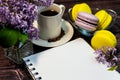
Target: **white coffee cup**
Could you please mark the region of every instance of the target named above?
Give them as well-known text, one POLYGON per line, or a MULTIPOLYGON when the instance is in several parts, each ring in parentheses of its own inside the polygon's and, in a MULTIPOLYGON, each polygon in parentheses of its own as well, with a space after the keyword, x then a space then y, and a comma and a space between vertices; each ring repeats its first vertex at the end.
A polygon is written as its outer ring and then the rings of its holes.
POLYGON ((64 5, 60 5, 53 3, 55 4, 53 4, 49 7, 43 8, 39 10, 38 15, 38 27, 40 31, 39 34, 40 38, 44 40, 53 39, 57 37, 61 34, 61 30, 62 18, 63 15, 65 10, 65 6, 64 5), (53 15, 51 12, 51 15, 47 14, 46 13, 50 12, 49 11, 49 10, 57 12, 58 13, 53 15), (48 12, 47 12, 44 11, 48 11, 48 12), (45 13, 44 13, 42 12, 46 12, 45 13))

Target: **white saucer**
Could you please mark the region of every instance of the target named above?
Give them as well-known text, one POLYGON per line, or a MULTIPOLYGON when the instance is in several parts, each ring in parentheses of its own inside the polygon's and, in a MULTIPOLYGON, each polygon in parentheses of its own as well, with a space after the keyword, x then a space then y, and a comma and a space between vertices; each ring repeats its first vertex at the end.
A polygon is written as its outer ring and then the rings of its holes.
MULTIPOLYGON (((61 36, 61 39, 57 41, 53 42, 49 42, 45 40, 41 39, 36 40, 32 40, 32 43, 39 46, 48 47, 53 47, 61 45, 69 41, 72 37, 74 33, 73 27, 72 26, 69 22, 64 20, 63 18, 62 21, 62 29, 64 30, 65 34, 65 36, 64 34, 62 38, 61 36)), ((36 27, 37 27, 38 23, 37 25, 37 22, 32 24, 36 27)))

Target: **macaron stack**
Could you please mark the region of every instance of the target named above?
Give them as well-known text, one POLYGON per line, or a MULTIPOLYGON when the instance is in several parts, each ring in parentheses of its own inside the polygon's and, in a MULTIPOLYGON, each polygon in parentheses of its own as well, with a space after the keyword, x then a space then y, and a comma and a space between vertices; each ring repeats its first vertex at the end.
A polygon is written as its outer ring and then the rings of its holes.
POLYGON ((76 25, 77 25, 82 28, 90 32, 95 31, 97 29, 98 21, 99 21, 97 17, 92 14, 90 14, 86 12, 79 12, 77 17, 75 21, 76 25))
POLYGON ((84 30, 85 33, 86 31, 85 35, 89 35, 89 32, 92 32, 96 30, 97 28, 98 22, 99 22, 98 18, 94 15, 93 16, 92 11, 89 5, 85 3, 80 3, 82 4, 77 4, 73 6, 72 11, 72 17, 74 22, 75 20, 75 23, 80 29, 84 30))
POLYGON ((91 36, 96 29, 97 29, 98 21, 99 21, 97 17, 96 16, 92 14, 92 11, 90 7, 87 3, 81 3, 79 4, 75 4, 72 9, 71 13, 73 21, 74 21, 77 26, 79 31, 84 35, 87 36, 91 36))
POLYGON ((108 15, 108 12, 104 10, 102 10, 98 11, 95 15, 99 20, 98 27, 99 30, 103 29, 107 29, 110 24, 112 21, 112 17, 109 13, 108 15))

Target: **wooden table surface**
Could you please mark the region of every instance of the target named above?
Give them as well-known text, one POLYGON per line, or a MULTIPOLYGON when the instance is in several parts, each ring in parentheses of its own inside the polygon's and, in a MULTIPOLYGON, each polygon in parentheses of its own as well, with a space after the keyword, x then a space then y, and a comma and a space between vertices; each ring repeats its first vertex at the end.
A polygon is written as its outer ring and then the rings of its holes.
MULTIPOLYGON (((68 22, 67 13, 67 12, 69 8, 73 7, 74 4, 79 3, 85 2, 89 4, 92 8, 111 9, 112 9, 117 12, 118 16, 117 15, 117 20, 113 27, 110 30, 116 35, 118 43, 117 45, 118 53, 120 53, 120 15, 119 17, 120 13, 120 0, 55 0, 55 3, 60 4, 61 4, 65 5, 66 9, 65 13, 64 14, 63 19, 67 20, 68 22)), ((0 48, 0 80, 32 80, 32 79, 27 70, 24 64, 18 65, 14 63, 8 59, 4 56, 3 48, 1 46, 0 48)), ((86 37, 80 34, 80 33, 75 30, 74 34, 72 38, 73 39, 77 38, 78 37, 82 37, 89 43, 91 38, 86 37)), ((34 52, 38 52, 48 49, 48 48, 38 46, 34 45, 33 44, 34 52)), ((116 70, 119 72, 120 72, 120 67, 116 70)))

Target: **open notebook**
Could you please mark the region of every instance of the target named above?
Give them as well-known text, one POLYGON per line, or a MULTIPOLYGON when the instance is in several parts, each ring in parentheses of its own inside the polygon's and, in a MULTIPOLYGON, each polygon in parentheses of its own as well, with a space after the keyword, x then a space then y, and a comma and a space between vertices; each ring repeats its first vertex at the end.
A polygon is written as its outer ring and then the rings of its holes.
POLYGON ((23 58, 29 71, 35 80, 120 80, 120 74, 116 71, 108 71, 106 66, 97 62, 95 58, 94 50, 91 47, 84 39, 80 38, 78 38, 63 45, 49 49, 45 51, 37 53, 33 55, 23 58))

